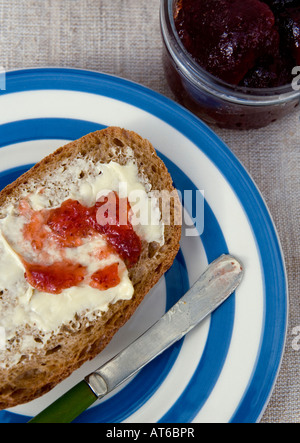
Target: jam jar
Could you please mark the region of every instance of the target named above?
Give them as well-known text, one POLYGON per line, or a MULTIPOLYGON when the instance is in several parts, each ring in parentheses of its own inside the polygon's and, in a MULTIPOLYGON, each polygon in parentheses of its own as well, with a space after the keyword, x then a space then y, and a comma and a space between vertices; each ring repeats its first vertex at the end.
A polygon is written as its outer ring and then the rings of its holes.
MULTIPOLYGON (((255 129, 264 127, 293 111, 299 105, 300 97, 300 68, 294 72, 295 76, 293 81, 293 77, 285 84, 273 86, 269 86, 268 82, 262 87, 253 87, 256 72, 248 80, 246 75, 244 84, 231 84, 230 79, 239 78, 232 74, 220 78, 213 74, 196 60, 188 50, 179 34, 178 26, 175 21, 183 0, 161 0, 160 22, 163 41, 163 62, 168 82, 172 91, 179 102, 207 123, 223 128, 236 129, 255 129)), ((266 49, 274 47, 272 29, 270 21, 269 32, 264 42, 266 49)), ((224 65, 223 61, 218 60, 218 53, 213 61, 213 52, 209 53, 211 65, 217 64, 224 65)), ((203 33, 203 48, 208 46, 203 33)), ((266 37, 266 26, 262 22, 262 28, 266 37)), ((259 72, 259 79, 263 79, 261 72, 259 72)), ((265 3, 266 9, 270 7, 265 3)), ((273 0, 267 0, 267 4, 273 0)), ((200 47, 202 42, 198 40, 200 47)))

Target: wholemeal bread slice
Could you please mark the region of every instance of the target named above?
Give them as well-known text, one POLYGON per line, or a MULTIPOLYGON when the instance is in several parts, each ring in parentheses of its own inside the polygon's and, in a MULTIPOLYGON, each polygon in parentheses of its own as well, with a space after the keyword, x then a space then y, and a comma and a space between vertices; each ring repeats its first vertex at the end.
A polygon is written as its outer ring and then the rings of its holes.
MULTIPOLYGON (((134 289, 133 295, 130 299, 118 301, 110 304, 108 309, 93 318, 77 313, 69 324, 63 324, 55 332, 45 335, 31 324, 26 324, 21 328, 16 328, 15 332, 6 342, 5 348, 0 351, 0 409, 4 409, 28 402, 46 393, 67 377, 84 363, 98 355, 107 345, 118 330, 125 324, 135 311, 145 296, 171 266, 178 251, 181 234, 181 226, 176 221, 181 210, 179 199, 174 190, 171 178, 164 163, 158 157, 151 143, 133 132, 115 127, 112 127, 90 134, 59 149, 39 163, 0 193, 0 222, 7 218, 8 210, 12 215, 20 203, 20 199, 27 195, 33 195, 41 189, 51 208, 61 205, 68 197, 71 183, 74 189, 89 174, 93 174, 93 165, 108 164, 113 161, 125 166, 131 160, 137 165, 139 176, 147 191, 165 191, 172 194, 169 222, 164 225, 162 243, 142 240, 142 251, 138 262, 127 270, 134 289), (79 165, 76 170, 79 174, 70 173, 70 165, 79 165), (35 346, 25 346, 30 337, 35 346)), ((0 313, 18 303, 13 292, 4 287, 0 287, 0 313)), ((1 273, 6 272, 4 263, 0 261, 1 273)), ((161 210, 163 204, 159 199, 159 206, 161 210)))

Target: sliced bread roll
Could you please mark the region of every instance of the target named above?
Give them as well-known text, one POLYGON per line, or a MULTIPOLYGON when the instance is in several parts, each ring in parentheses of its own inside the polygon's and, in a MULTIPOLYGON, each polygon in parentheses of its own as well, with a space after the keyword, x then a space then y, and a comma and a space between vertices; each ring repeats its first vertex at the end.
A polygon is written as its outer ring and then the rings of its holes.
MULTIPOLYGON (((166 167, 157 155, 151 143, 134 133, 114 126, 88 135, 61 148, 43 160, 0 193, 0 330, 3 340, 0 349, 0 408, 4 409, 28 402, 48 392, 84 363, 98 355, 108 344, 116 332, 127 322, 148 292, 171 266, 178 251, 181 234, 180 218, 181 206, 166 167), (85 231, 80 220, 81 214, 89 214, 99 198, 105 206, 109 190, 121 201, 126 201, 129 214, 121 234, 121 242, 116 232, 101 231, 95 223, 85 231), (159 194, 163 192, 171 195, 168 222, 162 221, 163 203, 159 194), (147 207, 151 217, 151 224, 140 220, 141 210, 147 207), (128 248, 136 252, 130 262, 128 248), (141 196, 139 200, 134 200, 131 194, 141 196), (76 211, 77 220, 72 219, 76 211), (61 264, 67 265, 62 271, 61 264)), ((102 216, 107 217, 107 210, 102 216)))

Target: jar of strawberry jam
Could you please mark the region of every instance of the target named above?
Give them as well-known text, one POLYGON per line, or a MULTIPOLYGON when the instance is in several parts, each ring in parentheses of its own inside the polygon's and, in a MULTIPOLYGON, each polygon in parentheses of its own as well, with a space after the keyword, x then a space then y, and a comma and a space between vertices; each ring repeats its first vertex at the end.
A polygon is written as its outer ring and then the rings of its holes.
MULTIPOLYGON (((185 0, 161 0, 161 28, 164 45, 164 65, 169 85, 179 102, 209 124, 215 124, 221 128, 240 129, 262 128, 291 112, 299 105, 300 95, 300 80, 292 76, 292 72, 300 73, 294 70, 297 63, 297 58, 292 58, 293 51, 286 50, 284 36, 284 21, 281 29, 275 18, 284 12, 272 9, 273 2, 278 9, 278 0, 267 0, 263 3, 257 0, 185 0)), ((299 21, 299 42, 295 42, 293 49, 300 47, 300 19, 299 21)), ((291 4, 294 0, 280 0, 280 8, 287 1, 291 4)), ((287 45, 293 46, 293 42, 287 40, 287 45)), ((292 3, 293 13, 295 17, 295 10, 292 3)))

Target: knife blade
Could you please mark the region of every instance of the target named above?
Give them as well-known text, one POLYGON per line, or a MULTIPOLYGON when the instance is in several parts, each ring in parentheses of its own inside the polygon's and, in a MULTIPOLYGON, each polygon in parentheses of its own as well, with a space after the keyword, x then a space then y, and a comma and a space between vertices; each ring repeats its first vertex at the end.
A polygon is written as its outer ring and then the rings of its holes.
POLYGON ((79 415, 97 400, 103 398, 133 376, 159 355, 183 337, 212 313, 236 290, 242 280, 244 272, 242 264, 234 257, 230 255, 223 255, 208 266, 206 270, 186 294, 159 320, 149 329, 130 345, 98 369, 90 374, 80 383, 30 421, 29 423, 70 423, 79 415))

